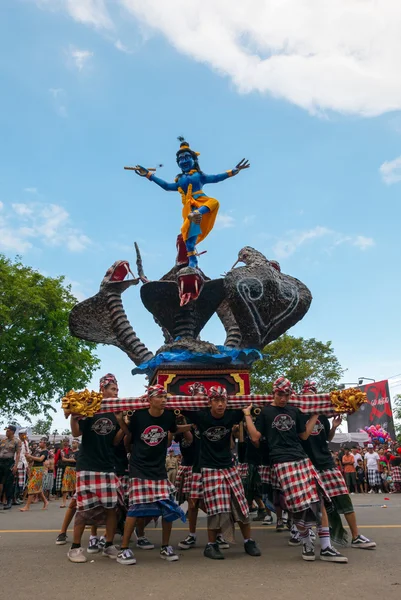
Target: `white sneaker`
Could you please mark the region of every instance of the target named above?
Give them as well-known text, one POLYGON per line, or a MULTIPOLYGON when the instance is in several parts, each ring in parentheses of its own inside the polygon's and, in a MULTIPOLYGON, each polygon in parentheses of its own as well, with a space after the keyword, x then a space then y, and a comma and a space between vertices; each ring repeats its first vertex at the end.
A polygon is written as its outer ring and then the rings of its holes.
POLYGON ((374 493, 374 491, 373 489, 369 490, 368 494, 369 493, 370 494, 374 493))
POLYGON ((82 547, 71 549, 70 549, 67 554, 69 560, 74 563, 83 563, 87 562, 87 559, 84 553, 84 551, 82 547))
POLYGON ((116 546, 112 545, 108 547, 103 549, 102 554, 104 556, 106 556, 110 558, 111 559, 116 559, 119 553, 119 551, 116 546))

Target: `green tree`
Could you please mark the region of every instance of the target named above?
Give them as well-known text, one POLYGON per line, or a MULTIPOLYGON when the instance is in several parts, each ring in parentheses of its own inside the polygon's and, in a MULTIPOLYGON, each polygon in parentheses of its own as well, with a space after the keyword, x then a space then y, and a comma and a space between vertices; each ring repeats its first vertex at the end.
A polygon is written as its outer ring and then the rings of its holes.
POLYGON ((29 267, 22 264, 18 258, 13 262, 0 253, 0 411, 3 419, 18 415, 25 418, 42 413, 46 415, 53 409, 52 402, 60 399, 68 390, 84 388, 101 361, 94 354, 95 345, 76 338, 70 335, 68 327, 69 312, 77 301, 71 293, 70 286, 65 286, 63 277, 52 278, 45 276, 29 267))
POLYGON ((326 392, 336 388, 344 372, 335 354, 330 341, 324 343, 313 338, 306 339, 285 334, 277 340, 267 345, 263 350, 264 358, 253 365, 251 379, 252 393, 266 394, 272 392, 272 384, 277 377, 285 376, 292 382, 294 390, 299 393, 302 389, 305 379, 311 379, 316 382, 319 392, 326 392))
POLYGON ((50 415, 46 415, 44 419, 38 419, 34 425, 32 427, 32 432, 34 435, 38 435, 49 436, 53 419, 50 415))

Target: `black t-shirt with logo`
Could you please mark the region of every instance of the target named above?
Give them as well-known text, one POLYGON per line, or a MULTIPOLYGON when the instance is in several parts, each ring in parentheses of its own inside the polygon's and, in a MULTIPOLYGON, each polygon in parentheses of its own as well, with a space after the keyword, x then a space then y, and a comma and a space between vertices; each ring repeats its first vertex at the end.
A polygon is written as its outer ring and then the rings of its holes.
POLYGON ((119 427, 114 413, 107 413, 87 418, 79 421, 79 426, 82 433, 82 439, 76 467, 77 471, 114 472, 114 449, 113 442, 119 427))
POLYGON ((272 405, 264 407, 258 416, 255 424, 256 428, 266 439, 268 446, 270 461, 272 465, 286 462, 304 460, 307 456, 300 442, 299 434, 305 432, 305 427, 303 415, 299 409, 291 406, 287 406, 282 408, 272 405))
POLYGON ((213 417, 209 408, 204 410, 183 413, 190 418, 192 422, 196 424, 200 432, 201 436, 200 467, 217 469, 230 468, 233 464, 233 460, 231 452, 231 432, 233 425, 237 424, 242 421, 244 415, 242 410, 226 410, 224 414, 221 418, 217 418, 213 417))
POLYGON ((118 445, 113 447, 114 453, 115 471, 118 476, 123 476, 127 474, 128 470, 128 459, 127 452, 125 446, 124 439, 122 439, 118 445))
POLYGON ((135 412, 130 420, 129 429, 132 435, 132 445, 130 461, 130 477, 134 477, 142 479, 159 480, 167 479, 167 474, 165 465, 168 442, 168 432, 176 433, 177 427, 174 412, 170 410, 164 410, 160 416, 155 417, 150 414, 148 409, 142 409, 135 412))
MULTIPOLYGON (((311 460, 314 466, 319 470, 333 469, 335 466, 334 461, 328 446, 328 441, 329 433, 331 428, 330 423, 327 417, 320 414, 318 419, 311 434, 307 440, 300 440, 305 451, 311 460)), ((303 415, 305 423, 308 421, 311 415, 303 415)))
POLYGON ((35 453, 33 456, 34 458, 34 462, 32 466, 35 467, 44 467, 44 463, 48 458, 48 452, 47 450, 43 450, 39 448, 35 453), (43 456, 44 458, 42 462, 35 460, 35 458, 39 458, 43 456))

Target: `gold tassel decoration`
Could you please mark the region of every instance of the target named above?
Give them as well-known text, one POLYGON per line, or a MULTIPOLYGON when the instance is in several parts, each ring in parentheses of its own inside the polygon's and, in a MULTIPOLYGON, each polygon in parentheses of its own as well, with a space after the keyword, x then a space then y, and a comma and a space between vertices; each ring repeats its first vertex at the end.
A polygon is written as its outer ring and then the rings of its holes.
POLYGON ((350 388, 343 390, 335 390, 330 393, 331 400, 335 408, 336 412, 341 413, 352 414, 356 412, 360 407, 364 403, 368 402, 366 393, 357 388, 350 388))
POLYGON ((72 390, 66 394, 66 396, 62 398, 62 407, 66 418, 72 414, 88 417, 92 417, 100 408, 103 397, 102 393, 85 389, 84 391, 76 392, 72 390))

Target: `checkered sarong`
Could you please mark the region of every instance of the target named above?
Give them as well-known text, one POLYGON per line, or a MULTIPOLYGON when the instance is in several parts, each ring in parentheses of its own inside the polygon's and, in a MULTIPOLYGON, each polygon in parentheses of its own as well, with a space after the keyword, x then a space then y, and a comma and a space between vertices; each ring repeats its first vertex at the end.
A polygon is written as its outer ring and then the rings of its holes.
POLYGON ((199 500, 203 499, 203 483, 202 474, 197 472, 192 472, 191 482, 191 486, 189 494, 189 498, 193 500, 199 500))
POLYGON ((27 476, 27 471, 25 465, 23 464, 20 468, 19 466, 17 471, 18 475, 18 486, 20 490, 24 490, 25 488, 27 476))
POLYGON ((238 473, 241 479, 246 479, 248 475, 249 468, 248 467, 248 463, 238 463, 237 467, 238 473))
POLYGON ((175 488, 171 482, 167 479, 159 480, 155 480, 135 478, 130 478, 129 499, 129 507, 130 507, 140 504, 147 504, 162 500, 169 500, 171 495, 175 493, 175 488))
POLYGON ((378 486, 380 487, 382 485, 382 481, 380 473, 378 470, 370 469, 368 469, 368 482, 371 487, 378 486))
POLYGON ((118 478, 120 482, 120 488, 122 495, 124 499, 124 504, 128 506, 129 496, 130 482, 130 478, 128 474, 124 474, 126 475, 118 476, 118 478))
POLYGON ((60 466, 58 466, 56 472, 55 484, 55 488, 56 492, 61 492, 62 487, 62 483, 64 472, 64 468, 60 466))
POLYGON ((175 482, 175 486, 179 494, 189 494, 191 489, 192 470, 192 466, 180 465, 177 474, 175 482))
POLYGON ((394 483, 401 483, 401 466, 392 466, 391 469, 391 476, 393 480, 394 483))
POLYGON ((268 485, 272 483, 271 476, 271 470, 270 466, 266 465, 260 465, 258 466, 258 470, 261 480, 262 484, 268 485))
POLYGON ((323 492, 326 492, 323 483, 318 473, 308 457, 300 461, 287 462, 274 465, 273 470, 281 489, 288 510, 295 513, 307 510, 311 504, 320 502, 316 483, 320 486, 323 492))
POLYGON ((119 499, 120 489, 119 479, 114 472, 109 473, 90 471, 77 471, 76 478, 77 510, 84 511, 96 508, 101 505, 106 509, 110 509, 116 507, 119 499))
POLYGON ((218 514, 225 513, 231 513, 231 500, 233 496, 238 504, 242 514, 246 519, 249 515, 249 510, 240 476, 236 467, 230 467, 232 468, 220 469, 202 468, 203 490, 203 497, 208 517, 218 514))
POLYGON ((346 484, 343 476, 341 472, 337 467, 332 469, 320 470, 318 472, 323 484, 326 491, 330 497, 345 495, 349 496, 349 491, 346 484))

